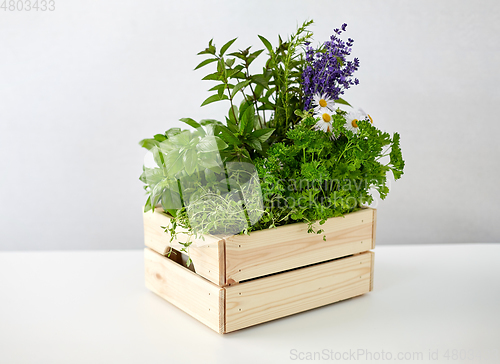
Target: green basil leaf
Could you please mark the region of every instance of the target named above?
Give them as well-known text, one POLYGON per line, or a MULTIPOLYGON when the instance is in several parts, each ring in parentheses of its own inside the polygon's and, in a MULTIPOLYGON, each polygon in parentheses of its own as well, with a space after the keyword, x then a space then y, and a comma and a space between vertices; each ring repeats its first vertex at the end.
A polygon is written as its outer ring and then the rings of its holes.
POLYGON ((335 99, 335 103, 337 103, 349 106, 353 107, 348 103, 348 102, 341 98, 340 98, 336 100, 335 99))
POLYGON ((218 95, 213 95, 209 97, 200 105, 203 106, 204 106, 214 102, 228 99, 229 98, 225 95, 220 96, 218 95))
POLYGON ((180 154, 178 150, 173 150, 166 154, 165 157, 165 166, 169 175, 173 177, 173 176, 183 169, 183 157, 181 153, 180 154))
POLYGON ((168 138, 163 134, 156 134, 155 136, 154 134, 154 139, 159 142, 162 142, 168 138))
POLYGON ((198 156, 196 150, 197 149, 188 149, 184 154, 183 158, 184 166, 185 170, 188 175, 192 175, 196 169, 198 160, 198 156))
POLYGON ((234 52, 227 55, 232 56, 233 56, 243 60, 245 60, 245 56, 241 53, 241 51, 239 52, 234 52))
MULTIPOLYGON (((221 89, 223 92, 226 88, 226 85, 224 84, 220 84, 218 85, 217 85, 209 89, 208 91, 218 91, 218 93, 221 89)), ((233 87, 235 86, 231 85, 229 86, 233 86, 233 87)))
POLYGON ((159 167, 163 167, 164 165, 164 156, 160 149, 161 148, 152 148, 151 151, 153 155, 153 157, 156 163, 159 167))
POLYGON ((269 52, 271 55, 273 52, 272 46, 271 44, 266 38, 260 35, 258 35, 259 38, 262 42, 269 52))
POLYGON ((253 106, 252 102, 245 100, 244 99, 240 105, 239 110, 239 119, 240 121, 243 115, 249 107, 253 107, 253 106))
POLYGON ((221 49, 219 55, 222 57, 229 47, 235 42, 237 38, 235 38, 229 41, 221 47, 221 49))
POLYGON ((269 128, 263 128, 265 129, 260 129, 255 131, 251 134, 252 136, 253 137, 258 138, 262 143, 269 139, 269 138, 273 133, 275 129, 269 128))
POLYGON ((151 201, 151 196, 149 196, 144 207, 144 212, 147 212, 153 209, 153 207, 151 201))
POLYGON ((262 48, 261 50, 257 50, 257 51, 252 53, 248 58, 248 65, 249 65, 264 51, 262 48))
POLYGON ((169 210, 180 209, 182 208, 182 204, 181 200, 180 195, 175 189, 175 186, 173 191, 169 188, 165 188, 162 195, 161 202, 162 206, 165 211, 169 210))
POLYGON ((218 72, 214 72, 202 78, 202 80, 212 80, 217 81, 221 80, 221 74, 218 72))
POLYGON ((237 84, 236 84, 231 93, 231 97, 234 97, 238 91, 247 86, 250 82, 250 80, 245 80, 247 81, 243 81, 237 84))
POLYGON ((194 120, 190 118, 180 118, 182 119, 178 119, 181 121, 196 129, 201 128, 201 125, 197 122, 194 120))
POLYGON ((265 88, 261 85, 257 84, 254 90, 255 95, 258 100, 261 96, 264 89, 265 88))
POLYGON ((140 146, 149 150, 153 149, 153 148, 158 146, 158 141, 154 139, 144 139, 139 142, 139 144, 140 146))
POLYGON ((164 179, 165 177, 161 168, 144 168, 144 171, 140 178, 140 180, 149 185, 154 185, 158 183, 164 179))
POLYGON ((181 128, 176 127, 168 129, 165 133, 165 134, 169 139, 172 136, 176 135, 182 132, 181 128))
POLYGON ((245 110, 242 116, 241 116, 239 128, 241 134, 249 133, 252 132, 254 125, 254 119, 255 117, 253 105, 249 105, 245 110))
POLYGON ((194 70, 196 70, 202 67, 215 61, 217 61, 217 58, 210 58, 208 59, 207 59, 203 61, 199 64, 198 64, 194 70))
POLYGON ((192 136, 191 131, 187 130, 182 131, 182 132, 171 137, 166 141, 160 144, 160 148, 164 149, 166 148, 168 144, 172 144, 178 147, 187 146, 191 140, 192 136), (163 145, 166 144, 165 146, 163 145))
POLYGON ((219 131, 220 129, 222 139, 227 143, 231 145, 241 145, 240 141, 226 126, 222 125, 218 125, 217 127, 219 131))
POLYGON ((264 76, 259 74, 251 77, 252 81, 266 89, 268 89, 268 79, 264 76))
POLYGON ((204 153, 209 152, 214 152, 219 150, 220 149, 225 149, 228 145, 222 140, 218 137, 210 136, 205 136, 205 137, 201 139, 199 143, 197 144, 196 149, 200 152, 204 153))
POLYGON ((233 133, 237 133, 238 132, 238 128, 236 124, 233 120, 226 117, 226 122, 227 126, 233 133))
POLYGON ((246 143, 253 148, 260 151, 262 150, 262 145, 259 139, 257 138, 249 138, 246 143))

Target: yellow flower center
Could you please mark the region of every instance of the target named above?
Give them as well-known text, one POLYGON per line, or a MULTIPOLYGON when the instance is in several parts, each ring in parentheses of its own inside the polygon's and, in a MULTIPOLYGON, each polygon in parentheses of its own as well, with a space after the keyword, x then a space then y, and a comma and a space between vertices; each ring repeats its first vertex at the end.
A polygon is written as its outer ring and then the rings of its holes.
POLYGON ((368 114, 367 114, 369 118, 371 123, 373 124, 373 120, 371 116, 368 114))
POLYGON ((322 116, 323 121, 327 123, 329 123, 331 120, 331 116, 329 114, 325 113, 322 116))
POLYGON ((319 105, 322 107, 326 107, 327 105, 327 104, 326 100, 322 99, 319 100, 319 105))
POLYGON ((351 123, 354 128, 357 128, 358 127, 357 122, 358 120, 357 119, 353 119, 351 123))

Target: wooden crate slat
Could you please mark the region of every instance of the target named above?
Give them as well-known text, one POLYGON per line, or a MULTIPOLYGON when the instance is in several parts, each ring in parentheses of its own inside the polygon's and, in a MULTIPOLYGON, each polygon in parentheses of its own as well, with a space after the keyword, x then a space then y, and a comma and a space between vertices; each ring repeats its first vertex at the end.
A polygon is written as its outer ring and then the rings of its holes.
POLYGON ((352 256, 303 268, 226 287, 226 319, 225 332, 229 332, 307 310, 366 293, 370 290, 370 280, 372 267, 372 251, 352 256))
MULTIPOLYGON (((222 238, 206 235, 204 240, 199 239, 190 246, 189 251, 191 259, 198 274, 219 285, 224 285, 225 281, 224 264, 225 266, 224 251, 224 241, 222 238)), ((184 234, 185 230, 178 228, 177 240, 171 243, 168 234, 160 227, 170 225, 170 218, 164 214, 162 208, 156 208, 154 213, 148 212, 143 214, 144 221, 145 241, 145 245, 160 254, 166 255, 171 248, 179 250, 183 247, 176 241, 187 242, 189 238, 188 234, 184 234)))
POLYGON ((224 288, 218 286, 201 277, 182 266, 150 249, 145 248, 145 268, 146 286, 152 291, 214 330, 220 333, 224 333, 224 288))
POLYGON ((315 226, 324 230, 324 234, 313 234, 307 233, 307 224, 300 223, 282 226, 275 229, 262 230, 253 232, 249 235, 236 235, 225 238, 226 270, 225 283, 233 283, 299 267, 366 251, 372 249, 373 243, 375 209, 367 208, 336 218, 328 219, 325 224, 315 226), (326 242, 322 239, 326 235, 326 242))
POLYGON ((374 249, 376 244, 376 235, 377 217, 377 210, 375 209, 373 209, 373 225, 372 240, 372 244, 371 249, 374 249))
POLYGON ((373 252, 371 252, 371 264, 370 281, 370 285, 369 290, 372 291, 373 289, 374 271, 375 253, 373 252))

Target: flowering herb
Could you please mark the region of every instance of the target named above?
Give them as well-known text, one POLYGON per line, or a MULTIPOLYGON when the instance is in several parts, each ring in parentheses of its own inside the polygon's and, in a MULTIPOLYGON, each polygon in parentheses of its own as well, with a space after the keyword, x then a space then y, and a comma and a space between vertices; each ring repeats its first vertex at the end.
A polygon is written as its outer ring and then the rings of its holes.
POLYGON ((343 24, 341 29, 334 29, 335 34, 319 48, 315 49, 307 43, 305 63, 307 64, 302 75, 302 86, 304 90, 304 109, 310 109, 315 95, 320 94, 324 95, 334 100, 338 100, 343 103, 340 97, 351 85, 357 85, 359 82, 357 78, 353 78, 353 74, 359 67, 359 61, 356 57, 351 61, 347 59, 351 53, 354 40, 350 38, 345 43, 339 36, 346 30, 347 24, 343 24))
POLYGON ((387 173, 392 172, 395 180, 402 176, 404 167, 398 132, 391 135, 378 129, 371 116, 359 108, 339 109, 338 104, 350 105, 341 97, 348 88, 359 83, 353 75, 359 67, 358 59, 349 60, 353 42, 350 38, 345 42, 339 37, 347 29, 345 24, 317 49, 311 46, 312 32, 308 31, 309 20, 284 40, 279 36, 276 48, 266 38, 258 36, 264 48, 255 50, 250 47, 231 51, 236 39, 230 40, 218 50, 212 39, 199 54, 207 57, 195 69, 214 67, 203 79, 215 83, 210 89, 211 94, 201 105, 222 101, 229 105, 226 121, 180 119, 195 130, 175 128, 141 141, 141 145, 150 151, 153 163, 145 167, 141 178, 148 196, 144 211, 153 210, 158 204, 172 216, 173 225, 164 228, 174 237, 175 229, 179 225, 195 235, 210 233, 236 234, 297 222, 308 222, 313 233, 312 223, 353 211, 373 201, 372 191, 376 189, 383 200, 388 194, 387 173), (254 60, 267 55, 264 67, 255 72, 254 60))

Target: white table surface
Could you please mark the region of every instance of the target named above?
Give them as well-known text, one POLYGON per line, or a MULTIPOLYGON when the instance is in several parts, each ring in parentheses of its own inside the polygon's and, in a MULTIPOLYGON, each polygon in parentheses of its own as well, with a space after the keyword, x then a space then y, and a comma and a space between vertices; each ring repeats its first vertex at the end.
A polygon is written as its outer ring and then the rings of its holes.
POLYGON ((462 245, 380 246, 376 247, 374 291, 362 296, 225 335, 218 334, 144 288, 142 251, 12 252, 0 252, 0 363, 201 363, 235 363, 339 362, 339 354, 348 362, 500 363, 500 296, 500 244, 470 244, 462 245), (316 353, 324 355, 315 361, 303 360, 316 353))

